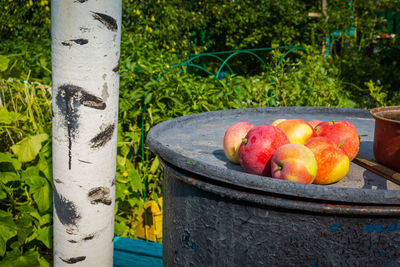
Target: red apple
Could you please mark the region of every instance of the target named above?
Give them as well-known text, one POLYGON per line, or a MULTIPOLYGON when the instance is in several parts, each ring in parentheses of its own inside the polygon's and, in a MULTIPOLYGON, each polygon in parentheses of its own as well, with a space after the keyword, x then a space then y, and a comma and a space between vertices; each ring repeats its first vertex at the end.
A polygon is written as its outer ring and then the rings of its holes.
POLYGON ((271 176, 271 158, 276 149, 283 145, 290 143, 289 139, 285 133, 277 127, 270 125, 259 125, 250 130, 242 142, 239 148, 239 160, 240 164, 245 171, 252 174, 267 176, 271 176))
POLYGON ((277 125, 277 127, 284 131, 287 135, 289 138, 291 143, 295 143, 304 145, 311 137, 315 136, 315 133, 313 127, 305 121, 301 119, 290 119, 282 122, 277 125))
POLYGON ((252 123, 246 122, 240 122, 232 125, 227 129, 224 136, 223 143, 224 152, 229 161, 236 164, 239 164, 238 151, 238 149, 241 143, 243 138, 245 137, 249 130, 253 128, 254 127, 252 123))
POLYGON ((311 120, 307 122, 315 129, 315 127, 319 124, 323 122, 324 121, 318 120, 311 120))
POLYGON ((348 156, 344 151, 337 147, 336 143, 326 137, 313 137, 305 144, 314 154, 317 164, 318 168, 316 177, 313 183, 318 184, 328 184, 336 182, 340 180, 345 177, 349 170, 350 166, 350 161, 348 156))
POLYGON ((289 144, 279 147, 275 152, 271 160, 271 169, 272 177, 279 179, 302 183, 312 183, 317 175, 317 162, 313 153, 309 148, 303 145, 297 144, 289 144))
POLYGON ((334 121, 329 122, 323 122, 317 125, 315 132, 317 136, 323 136, 328 138, 334 142, 338 146, 346 153, 351 161, 355 158, 359 150, 359 143, 360 145, 359 136, 356 127, 351 123, 347 121, 340 121, 338 122, 334 121))

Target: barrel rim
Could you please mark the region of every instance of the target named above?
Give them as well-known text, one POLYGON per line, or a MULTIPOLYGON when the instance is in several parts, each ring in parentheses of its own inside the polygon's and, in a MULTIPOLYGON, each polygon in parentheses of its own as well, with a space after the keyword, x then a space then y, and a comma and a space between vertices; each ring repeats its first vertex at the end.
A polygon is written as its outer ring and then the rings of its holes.
POLYGON ((161 160, 163 167, 167 169, 168 176, 174 179, 177 179, 187 184, 195 187, 199 189, 219 196, 236 200, 250 202, 258 205, 269 206, 276 208, 297 211, 325 214, 333 214, 347 216, 357 215, 358 216, 398 216, 400 213, 400 205, 377 205, 354 203, 341 202, 339 201, 335 202, 323 200, 317 200, 298 198, 289 198, 284 195, 264 194, 254 191, 241 190, 241 188, 229 188, 219 184, 215 184, 205 179, 199 175, 191 173, 187 171, 178 169, 170 164, 161 160))

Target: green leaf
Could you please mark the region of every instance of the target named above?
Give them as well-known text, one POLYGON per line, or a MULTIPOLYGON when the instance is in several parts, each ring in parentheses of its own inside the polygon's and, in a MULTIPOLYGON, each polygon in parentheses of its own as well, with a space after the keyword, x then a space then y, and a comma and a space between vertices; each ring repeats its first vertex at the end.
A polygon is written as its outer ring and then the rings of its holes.
POLYGON ((124 158, 125 157, 129 154, 130 150, 130 147, 127 145, 125 145, 121 147, 121 154, 124 158))
POLYGON ((120 157, 122 156, 117 155, 117 164, 123 167, 124 165, 125 167, 126 161, 127 161, 125 157, 120 157))
POLYGON ((129 226, 128 228, 127 224, 116 222, 115 221, 115 225, 114 229, 115 227, 114 233, 115 231, 115 235, 120 236, 126 236, 129 231, 129 226))
POLYGON ((42 66, 46 67, 47 65, 47 61, 46 57, 42 56, 44 57, 41 57, 39 61, 41 66, 42 66))
POLYGON ((29 185, 32 178, 38 176, 40 177, 39 171, 40 171, 38 167, 36 166, 30 166, 21 172, 21 179, 27 183, 29 185))
POLYGON ((123 192, 127 191, 128 186, 125 184, 117 183, 116 190, 116 199, 124 200, 125 198, 125 193, 123 192))
POLYGON ((28 237, 32 234, 34 229, 35 229, 32 224, 33 218, 28 214, 22 214, 22 215, 16 222, 17 228, 18 226, 18 231, 17 235, 18 239, 16 243, 16 247, 18 248, 20 247, 27 242, 28 237))
POLYGON ((40 215, 38 211, 39 210, 34 209, 29 213, 32 217, 36 218, 39 222, 39 226, 44 226, 42 225, 48 224, 52 222, 52 215, 49 213, 45 213, 44 215, 40 215))
POLYGON ((0 187, 0 200, 7 198, 7 194, 2 187, 1 185, 0 187))
POLYGON ((158 157, 155 157, 151 165, 150 170, 151 173, 155 174, 155 173, 159 167, 160 163, 158 159, 158 157))
POLYGON ((22 165, 21 162, 14 158, 12 158, 12 155, 8 152, 4 153, 0 153, 0 163, 11 163, 16 171, 20 170, 22 165))
POLYGON ((49 138, 47 134, 43 133, 44 134, 40 134, 33 136, 29 136, 25 138, 16 144, 12 146, 11 147, 11 151, 12 150, 14 154, 18 156, 18 160, 22 162, 27 162, 32 161, 36 157, 40 150, 42 146, 42 144, 41 143, 49 138))
MULTIPOLYGON (((125 177, 119 173, 117 173, 116 176, 116 181, 119 183, 125 184, 130 182, 130 180, 129 175, 125 177)), ((123 173, 127 174, 128 172, 126 171, 123 173)))
POLYGON ((1 181, 4 185, 5 184, 12 181, 19 181, 20 179, 19 175, 17 173, 13 172, 0 172, 0 183, 1 181))
POLYGON ((0 55, 0 71, 3 72, 7 70, 9 62, 10 62, 10 59, 7 57, 3 55, 0 55))
POLYGON ((51 263, 49 261, 42 257, 41 257, 37 260, 39 260, 39 266, 42 267, 51 267, 51 263))
POLYGON ((36 251, 28 251, 23 254, 22 255, 19 249, 14 249, 6 254, 5 258, 0 262, 0 266, 5 267, 25 267, 40 266, 39 264, 39 260, 40 254, 36 251))
POLYGON ((133 207, 138 206, 139 208, 139 206, 142 201, 140 199, 133 197, 129 197, 127 200, 132 208, 135 208, 133 207))
POLYGON ((39 154, 39 160, 37 165, 38 169, 42 172, 49 181, 51 184, 52 180, 52 162, 50 158, 48 159, 47 160, 41 151, 39 154))
POLYGON ((139 174, 136 169, 133 169, 129 171, 129 177, 131 180, 131 184, 130 182, 133 191, 136 192, 142 192, 143 188, 142 180, 139 174))
POLYGON ((44 212, 48 211, 52 205, 52 192, 51 187, 49 183, 46 178, 39 176, 33 176, 28 183, 30 187, 29 192, 32 193, 33 191, 33 197, 38 207, 39 212, 43 213, 44 212))
POLYGON ((43 243, 47 248, 52 248, 53 244, 53 226, 45 226, 47 227, 39 228, 38 231, 38 235, 37 239, 43 243))
POLYGON ((52 151, 52 146, 51 142, 47 142, 42 148, 40 151, 40 155, 41 153, 44 157, 49 158, 51 157, 52 151))
POLYGON ((153 95, 154 94, 150 93, 146 96, 145 101, 144 103, 147 104, 150 102, 153 96, 153 95))
MULTIPOLYGON (((129 137, 132 141, 137 142, 139 141, 141 136, 140 132, 127 132, 126 131, 125 136, 129 137)), ((130 148, 127 145, 128 149, 130 148)))
POLYGON ((26 182, 29 186, 29 194, 33 194, 33 198, 37 204, 39 212, 43 213, 49 210, 52 203, 52 193, 51 186, 48 181, 45 177, 40 176, 39 172, 39 168, 35 166, 31 166, 22 172, 21 175, 22 180, 26 182))
POLYGON ((0 210, 0 256, 4 256, 6 249, 7 241, 11 238, 18 234, 17 233, 18 228, 13 219, 13 218, 12 214, 4 211, 0 210))
POLYGON ((0 110, 0 124, 4 124, 7 125, 12 124, 18 121, 23 121, 27 119, 27 117, 23 115, 22 114, 7 110, 6 107, 2 107, 0 110))

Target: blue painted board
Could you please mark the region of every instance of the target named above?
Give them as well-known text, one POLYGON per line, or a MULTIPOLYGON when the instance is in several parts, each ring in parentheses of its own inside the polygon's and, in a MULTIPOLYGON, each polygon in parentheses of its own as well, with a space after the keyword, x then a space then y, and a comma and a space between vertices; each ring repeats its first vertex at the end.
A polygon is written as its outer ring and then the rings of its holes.
POLYGON ((132 267, 136 266, 145 267, 162 267, 162 244, 152 242, 133 239, 122 237, 114 237, 114 254, 113 258, 114 262, 114 267, 132 267))

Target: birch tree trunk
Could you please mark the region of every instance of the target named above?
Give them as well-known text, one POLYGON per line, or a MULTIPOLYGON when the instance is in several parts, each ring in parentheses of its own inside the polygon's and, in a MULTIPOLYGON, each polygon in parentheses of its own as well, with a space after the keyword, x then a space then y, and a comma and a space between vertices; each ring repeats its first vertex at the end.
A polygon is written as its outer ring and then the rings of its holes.
POLYGON ((114 228, 115 184, 118 108, 119 69, 122 0, 51 0, 52 42, 53 140, 53 169, 54 185, 53 189, 54 211, 54 266, 112 266, 114 228))

